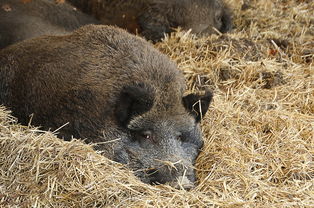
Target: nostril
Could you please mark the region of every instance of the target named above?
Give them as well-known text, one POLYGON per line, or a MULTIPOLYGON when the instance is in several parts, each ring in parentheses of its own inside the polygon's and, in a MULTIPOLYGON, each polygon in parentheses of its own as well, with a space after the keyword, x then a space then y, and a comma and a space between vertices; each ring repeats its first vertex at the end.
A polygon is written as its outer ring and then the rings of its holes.
POLYGON ((150 176, 155 174, 159 171, 155 168, 151 168, 149 169, 148 169, 145 171, 147 175, 148 175, 150 176))
POLYGON ((153 168, 149 168, 151 169, 148 169, 144 172, 148 175, 147 176, 149 179, 151 185, 156 185, 165 183, 158 170, 159 169, 153 168))

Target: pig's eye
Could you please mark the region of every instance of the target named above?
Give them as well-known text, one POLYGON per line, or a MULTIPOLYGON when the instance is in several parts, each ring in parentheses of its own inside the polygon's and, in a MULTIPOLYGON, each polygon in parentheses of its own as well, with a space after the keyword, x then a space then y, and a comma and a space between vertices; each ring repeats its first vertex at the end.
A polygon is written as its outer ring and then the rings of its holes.
POLYGON ((219 23, 223 22, 222 21, 222 20, 221 16, 217 16, 216 18, 216 22, 219 23))
POLYGON ((153 132, 149 130, 139 130, 137 131, 133 131, 131 132, 132 134, 133 139, 138 141, 142 141, 149 140, 154 141, 153 132))
POLYGON ((154 136, 152 131, 148 130, 143 130, 145 131, 141 131, 133 132, 136 134, 133 136, 139 140, 149 140, 154 141, 154 136))
POLYGON ((145 139, 149 139, 147 140, 152 139, 152 132, 150 131, 145 131, 141 132, 141 137, 145 139))
POLYGON ((176 139, 177 137, 177 140, 184 142, 185 140, 182 134, 178 134, 180 135, 177 135, 176 139))

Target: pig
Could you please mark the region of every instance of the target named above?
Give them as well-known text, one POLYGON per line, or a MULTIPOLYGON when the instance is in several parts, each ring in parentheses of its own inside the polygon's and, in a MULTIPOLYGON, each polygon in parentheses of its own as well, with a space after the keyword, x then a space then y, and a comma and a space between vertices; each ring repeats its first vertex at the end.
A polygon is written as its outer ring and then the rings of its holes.
POLYGON ((22 124, 26 125, 30 123, 45 129, 58 130, 58 137, 69 140, 74 137, 83 139, 88 143, 96 144, 94 148, 110 159, 127 165, 143 182, 151 184, 162 184, 167 183, 175 187, 181 186, 185 188, 193 187, 196 181, 195 172, 193 165, 203 145, 200 124, 202 118, 208 109, 212 98, 212 92, 186 94, 185 80, 182 72, 178 70, 176 64, 145 40, 116 27, 100 25, 86 25, 69 34, 56 36, 43 36, 23 41, 7 47, 0 51, 0 104, 4 105, 9 108, 22 124))
POLYGON ((67 3, 62 3, 58 4, 53 0, 34 0, 22 2, 21 0, 1 0, 0 5, 0 48, 3 48, 11 44, 27 39, 37 37, 41 35, 60 35, 69 33, 83 25, 90 24, 100 24, 97 20, 88 15, 76 10, 73 6, 67 3))
POLYGON ((163 38, 165 33, 174 32, 174 28, 181 27, 186 30, 191 29, 193 33, 204 35, 215 33, 215 28, 221 32, 228 32, 232 27, 231 13, 229 8, 220 0, 172 0, 168 1, 162 0, 130 0, 126 1, 116 0, 70 0, 64 3, 56 3, 55 0, 3 0, 0 4, 0 49, 19 41, 44 35, 60 35, 69 33, 81 26, 89 24, 98 24, 115 25, 126 29, 135 34, 139 33, 147 39, 151 40, 155 43, 163 38), (87 14, 77 11, 76 6, 87 14), (86 14, 94 15, 94 18, 86 14))
POLYGON ((175 30, 174 28, 180 27, 186 30, 191 29, 194 34, 207 35, 217 32, 214 28, 223 33, 232 29, 232 16, 229 8, 226 6, 222 0, 126 0, 68 0, 68 2, 80 9, 84 12, 93 16, 103 24, 114 25, 124 28, 133 33, 139 33, 147 39, 156 42, 162 39, 165 33, 169 33, 175 30))

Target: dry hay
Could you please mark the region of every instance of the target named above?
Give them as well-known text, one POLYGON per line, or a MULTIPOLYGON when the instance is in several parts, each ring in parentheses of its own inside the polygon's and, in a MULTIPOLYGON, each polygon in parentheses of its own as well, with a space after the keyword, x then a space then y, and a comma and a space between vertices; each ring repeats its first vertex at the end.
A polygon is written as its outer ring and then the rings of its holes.
POLYGON ((128 169, 97 154, 91 147, 76 140, 65 142, 58 139, 51 133, 42 133, 37 129, 17 125, 14 120, 4 109, 0 109, 0 207, 100 207, 104 206, 113 207, 314 207, 314 80, 313 76, 314 20, 314 2, 310 0, 260 1, 244 1, 228 0, 235 12, 236 31, 231 34, 201 38, 197 38, 187 32, 178 32, 155 46, 178 63, 180 69, 186 74, 189 90, 194 91, 210 88, 215 92, 214 101, 209 112, 203 122, 203 129, 205 145, 196 165, 200 185, 191 191, 177 190, 165 185, 157 186, 146 185, 137 180, 128 169))

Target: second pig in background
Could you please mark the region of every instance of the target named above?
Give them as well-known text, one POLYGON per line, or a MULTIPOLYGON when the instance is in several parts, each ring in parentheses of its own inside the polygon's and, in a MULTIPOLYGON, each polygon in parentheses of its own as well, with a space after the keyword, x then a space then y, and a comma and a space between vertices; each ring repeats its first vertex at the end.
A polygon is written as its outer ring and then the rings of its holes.
POLYGON ((178 27, 187 30, 191 29, 193 33, 200 35, 207 35, 215 33, 217 31, 226 32, 232 29, 232 21, 230 9, 220 0, 127 0, 68 0, 69 3, 86 13, 91 15, 100 20, 102 24, 115 25, 124 28, 133 33, 139 33, 147 39, 156 42, 162 39, 165 33, 169 33, 178 27))

